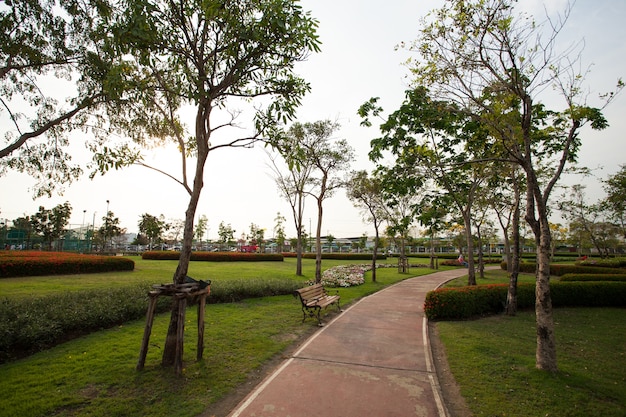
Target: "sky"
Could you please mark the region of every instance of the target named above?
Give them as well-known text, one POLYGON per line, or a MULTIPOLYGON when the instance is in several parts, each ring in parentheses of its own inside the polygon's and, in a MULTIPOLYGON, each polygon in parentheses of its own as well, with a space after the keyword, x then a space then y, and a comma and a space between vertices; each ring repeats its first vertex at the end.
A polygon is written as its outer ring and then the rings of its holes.
MULTIPOLYGON (((322 51, 296 66, 296 72, 311 84, 312 89, 298 111, 298 122, 311 122, 328 119, 341 124, 336 137, 346 139, 357 154, 351 168, 371 171, 375 166, 368 160, 369 142, 379 134, 376 123, 370 128, 362 127, 357 113, 358 107, 371 97, 380 97, 379 103, 388 113, 399 107, 410 84, 409 70, 402 64, 413 54, 395 46, 415 40, 420 29, 419 20, 430 10, 439 6, 440 0, 394 0, 383 3, 370 0, 303 0, 300 4, 318 20, 322 51)), ((90 180, 86 177, 66 188, 63 195, 33 199, 31 188, 35 183, 27 175, 12 173, 0 178, 0 219, 12 219, 37 212, 39 206, 50 208, 68 201, 74 209, 69 223, 77 227, 89 224, 99 227, 108 208, 129 233, 136 233, 141 214, 163 215, 166 220, 183 219, 189 198, 181 186, 160 174, 142 167, 134 166, 90 180)), ((296 236, 290 206, 279 195, 266 151, 261 146, 250 149, 219 149, 209 156, 204 186, 196 216, 205 215, 209 221, 208 237, 216 240, 219 223, 230 224, 237 238, 249 232, 252 223, 266 230, 265 237, 272 238, 278 212, 285 217, 287 237, 296 236)), ((626 2, 614 0, 578 0, 561 38, 562 47, 583 40, 582 61, 585 67, 591 65, 586 84, 589 88, 589 103, 598 105, 597 94, 613 89, 617 79, 626 75, 626 2)), ((589 199, 603 198, 601 180, 617 172, 626 161, 626 97, 623 93, 603 112, 611 127, 598 133, 586 128, 582 130, 583 144, 579 160, 581 165, 594 169, 595 178, 565 177, 566 184, 585 183, 589 199)), ((373 235, 373 227, 363 221, 363 215, 346 197, 341 189, 324 203, 322 235, 330 234, 338 238, 373 235)), ((522 0, 523 8, 539 17, 564 8, 566 3, 561 0, 522 0)), ((179 159, 161 148, 148 155, 149 161, 176 174, 179 159)), ((305 229, 314 231, 317 219, 313 200, 309 199, 305 216, 305 229)), ((193 113, 186 122, 193 126, 193 113)))

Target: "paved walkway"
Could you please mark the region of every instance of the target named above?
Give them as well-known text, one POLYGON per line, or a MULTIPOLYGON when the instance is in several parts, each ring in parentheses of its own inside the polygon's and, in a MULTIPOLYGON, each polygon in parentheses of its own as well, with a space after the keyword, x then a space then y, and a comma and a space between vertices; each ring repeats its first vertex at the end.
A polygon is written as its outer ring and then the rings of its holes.
POLYGON ((231 413, 228 417, 365 417, 395 417, 448 417, 441 395, 436 373, 432 361, 426 321, 423 312, 425 294, 447 280, 467 274, 466 269, 458 269, 405 280, 359 301, 347 309, 310 338, 274 372, 254 389, 231 413))

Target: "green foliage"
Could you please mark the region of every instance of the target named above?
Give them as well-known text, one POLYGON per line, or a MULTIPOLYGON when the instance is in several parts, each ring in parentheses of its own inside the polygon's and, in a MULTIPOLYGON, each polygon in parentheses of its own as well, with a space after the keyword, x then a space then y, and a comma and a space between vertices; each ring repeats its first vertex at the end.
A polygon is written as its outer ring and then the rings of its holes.
POLYGON ((67 274, 73 274, 94 273, 114 271, 133 271, 135 262, 130 259, 122 257, 103 256, 56 252, 10 251, 0 252, 0 278, 24 276, 58 275, 67 274))
MULTIPOLYGON (((373 255, 370 253, 321 253, 321 259, 336 260, 354 261, 359 260, 372 260, 373 255)), ((302 255, 303 259, 315 259, 317 254, 313 253, 303 253, 302 255)), ((298 255, 294 252, 284 252, 282 256, 287 257, 295 258, 298 255)), ((387 259, 386 255, 381 254, 377 254, 377 260, 383 260, 387 259)))
MULTIPOLYGON (((200 252, 192 252, 191 257, 191 261, 229 262, 256 262, 275 261, 279 262, 283 261, 283 254, 259 253, 229 252, 200 252)), ((178 260, 180 256, 180 252, 176 251, 147 251, 142 254, 142 259, 149 260, 178 260)))
MULTIPOLYGON (((561 264, 550 264, 550 275, 555 276, 561 276, 567 274, 579 274, 583 273, 596 274, 615 274, 615 269, 604 267, 598 267, 561 264)), ((536 263, 522 262, 520 265, 520 272, 536 274, 536 263)), ((501 266, 503 270, 507 270, 507 263, 502 261, 501 266)))
MULTIPOLYGON (((149 286, 140 286, 59 293, 47 296, 14 299, 0 298, 0 360, 2 362, 16 356, 30 354, 50 347, 69 338, 137 319, 145 315, 149 286)), ((159 302, 159 311, 168 310, 169 302, 164 299, 159 302)))
POLYGON ((626 281, 626 274, 566 274, 560 277, 560 282, 569 281, 626 281))
MULTIPOLYGON (((473 317, 501 313, 504 309, 508 287, 507 283, 488 285, 470 286, 451 288, 443 288, 427 293, 424 306, 425 316, 430 319, 465 319, 473 317)), ((626 282, 554 282, 549 285, 553 307, 575 306, 584 307, 621 307, 626 306, 626 282)), ((518 307, 522 309, 534 307, 535 302, 535 285, 530 283, 518 284, 518 307)))

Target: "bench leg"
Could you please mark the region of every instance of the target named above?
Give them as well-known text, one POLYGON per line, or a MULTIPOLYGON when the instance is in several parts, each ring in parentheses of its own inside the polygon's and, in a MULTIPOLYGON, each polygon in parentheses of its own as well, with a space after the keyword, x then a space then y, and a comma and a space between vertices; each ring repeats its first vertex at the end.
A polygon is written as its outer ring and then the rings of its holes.
POLYGON ((323 327, 325 325, 322 323, 321 316, 321 308, 317 308, 317 315, 318 325, 319 327, 323 327))

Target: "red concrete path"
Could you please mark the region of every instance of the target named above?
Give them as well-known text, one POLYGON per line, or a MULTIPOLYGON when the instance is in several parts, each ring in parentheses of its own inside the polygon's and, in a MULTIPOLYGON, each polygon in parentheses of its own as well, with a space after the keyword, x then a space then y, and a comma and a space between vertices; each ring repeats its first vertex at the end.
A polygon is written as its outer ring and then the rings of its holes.
POLYGON ((436 374, 432 362, 426 321, 423 312, 425 294, 442 283, 467 273, 464 268, 408 279, 362 299, 343 312, 314 335, 273 373, 250 393, 228 417, 362 417, 366 416, 381 417, 393 416, 448 417, 442 400, 436 374))

